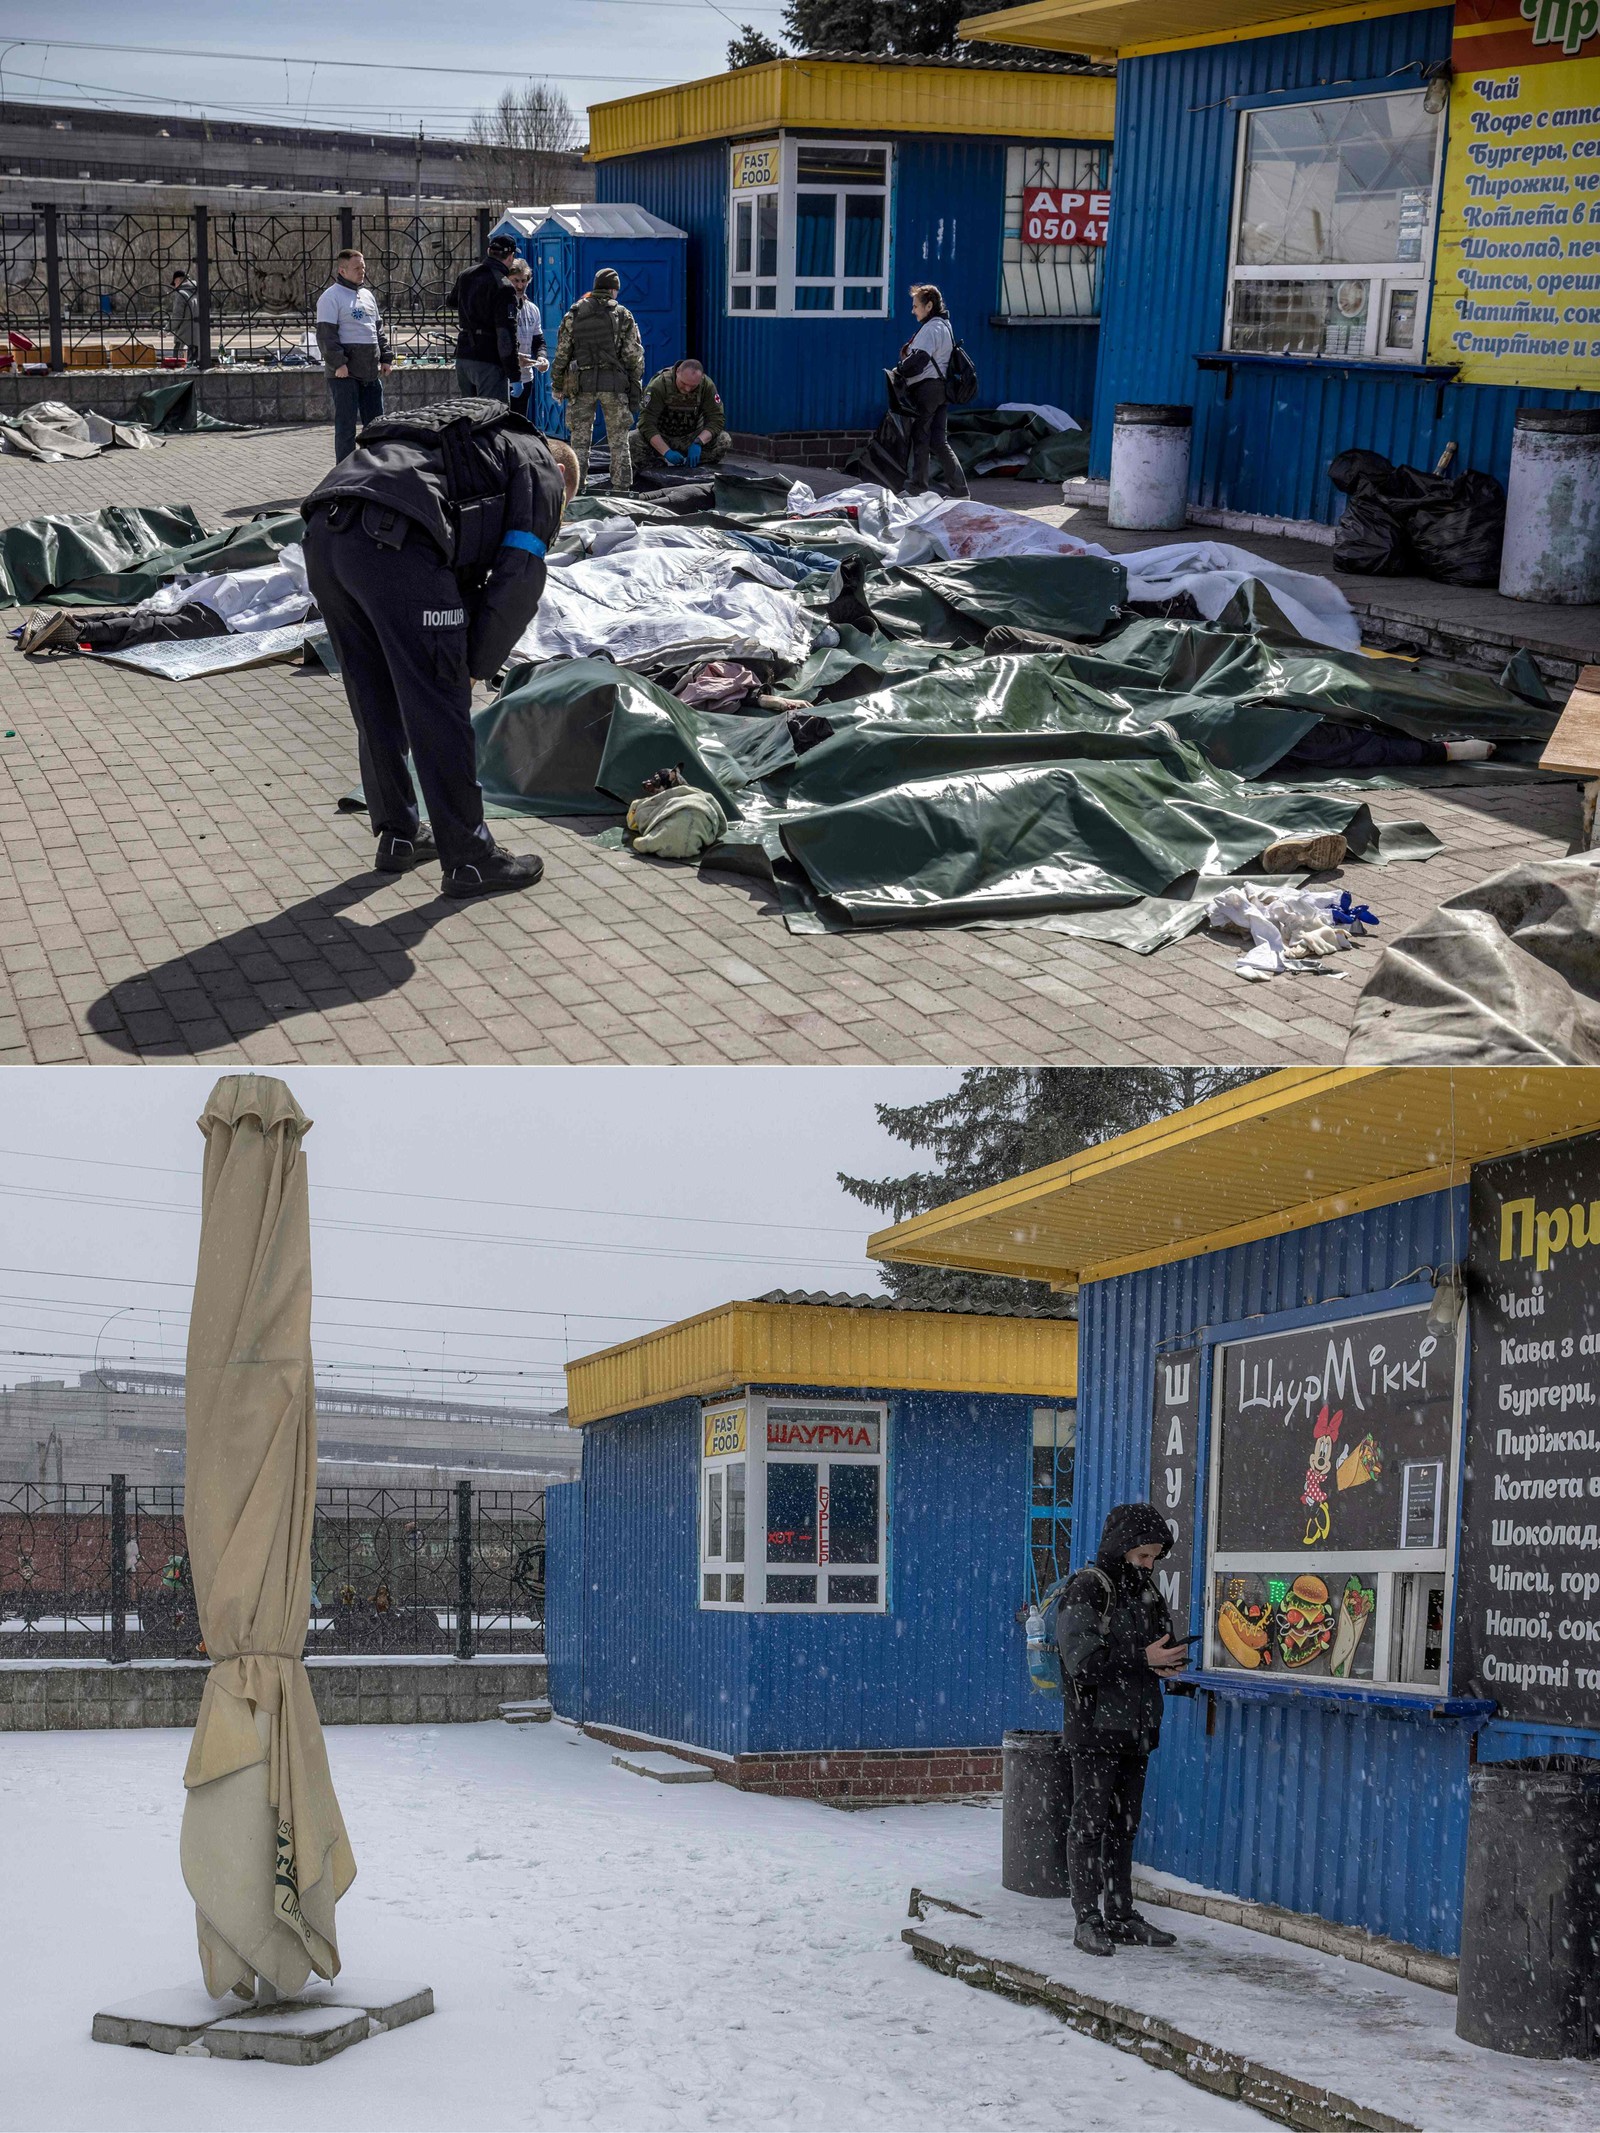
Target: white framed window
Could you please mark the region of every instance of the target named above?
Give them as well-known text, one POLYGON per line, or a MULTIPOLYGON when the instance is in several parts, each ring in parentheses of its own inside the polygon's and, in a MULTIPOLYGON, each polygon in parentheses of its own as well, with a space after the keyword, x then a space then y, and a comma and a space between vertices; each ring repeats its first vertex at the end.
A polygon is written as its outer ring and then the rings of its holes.
POLYGON ((1245 113, 1239 132, 1225 345, 1230 351, 1402 362, 1423 361, 1431 290, 1431 267, 1444 138, 1443 114, 1430 112, 1419 89, 1271 106, 1245 113))
POLYGON ((999 309, 1001 316, 1052 320, 1099 317, 1105 253, 1105 212, 1109 207, 1109 150, 1099 146, 1031 143, 1008 146, 1002 240, 999 309), (1087 231, 1090 242, 1065 242, 1063 232, 1087 231))
POLYGON ((748 1393, 703 1407, 700 1491, 700 1606, 795 1613, 886 1611, 887 1409, 880 1403, 827 1401, 748 1393))
POLYGON ((1424 1304, 1222 1342, 1213 1351, 1205 1648, 1207 1667, 1269 1679, 1342 1681, 1438 1695, 1445 1686, 1463 1358, 1456 1334, 1434 1325, 1424 1304))
POLYGON ((727 308, 732 314, 885 316, 889 308, 889 210, 892 151, 887 143, 785 138, 735 146, 730 153, 727 308))

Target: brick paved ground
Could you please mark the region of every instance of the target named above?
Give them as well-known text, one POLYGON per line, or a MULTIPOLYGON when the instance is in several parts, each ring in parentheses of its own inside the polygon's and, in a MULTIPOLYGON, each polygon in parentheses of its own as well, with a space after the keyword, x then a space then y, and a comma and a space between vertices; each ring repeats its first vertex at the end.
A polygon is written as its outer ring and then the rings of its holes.
MULTIPOLYGON (((1147 959, 1030 929, 791 937, 757 886, 656 866, 595 845, 593 824, 532 824, 525 839, 546 855, 541 889, 477 906, 446 904, 428 878, 373 875, 365 821, 333 811, 356 774, 352 730, 337 681, 283 666, 178 686, 85 660, 29 661, 0 649, 0 782, 0 1060, 723 1062, 1284 1062, 1338 1059, 1370 949, 1346 958, 1347 977, 1247 986, 1221 943, 1196 937, 1147 959)), ((257 503, 303 495, 329 457, 329 431, 319 429, 177 439, 162 451, 46 466, 0 459, 0 522, 113 501, 192 502, 209 524, 257 503)), ((1447 845, 1430 865, 1351 870, 1356 885, 1396 924, 1524 855, 1564 852, 1577 830, 1576 787, 1544 786, 1380 798, 1379 817, 1425 817, 1447 845)))

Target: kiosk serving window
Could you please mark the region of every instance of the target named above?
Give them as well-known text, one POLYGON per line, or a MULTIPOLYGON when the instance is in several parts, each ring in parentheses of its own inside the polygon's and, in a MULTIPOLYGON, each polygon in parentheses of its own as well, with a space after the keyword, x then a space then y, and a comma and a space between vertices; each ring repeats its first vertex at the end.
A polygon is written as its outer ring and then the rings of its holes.
POLYGON ((1440 1690, 1448 1613, 1458 1392, 1456 1336, 1433 1323, 1426 1305, 1223 1343, 1214 1349, 1207 1609, 1207 1664, 1213 1668, 1440 1690))
POLYGON ((750 1395, 703 1408, 700 1517, 700 1606, 749 1609, 881 1611, 886 1607, 885 1564, 886 1506, 885 1407, 868 1403, 823 1402, 750 1395))
POLYGON ((891 150, 883 143, 784 139, 735 146, 732 151, 728 219, 728 311, 786 316, 815 312, 883 316, 887 312, 888 211, 891 150))
POLYGON ((1415 362, 1423 360, 1443 133, 1443 114, 1428 111, 1423 90, 1278 105, 1245 113, 1240 129, 1226 346, 1234 351, 1415 362))

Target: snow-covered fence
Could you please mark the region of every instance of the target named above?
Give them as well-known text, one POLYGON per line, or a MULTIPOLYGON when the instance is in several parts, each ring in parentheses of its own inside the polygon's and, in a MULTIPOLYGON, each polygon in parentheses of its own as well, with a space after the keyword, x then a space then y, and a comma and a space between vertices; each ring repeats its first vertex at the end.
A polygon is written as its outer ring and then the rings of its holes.
MULTIPOLYGON (((312 1544, 313 1599, 306 1656, 538 1654, 544 1650, 545 1519, 543 1490, 481 1489, 464 1480, 452 1488, 395 1490, 319 1487, 312 1544)), ((0 1485, 0 1657, 126 1660, 203 1656, 188 1563, 181 1486, 128 1488, 120 1475, 98 1483, 0 1485)))

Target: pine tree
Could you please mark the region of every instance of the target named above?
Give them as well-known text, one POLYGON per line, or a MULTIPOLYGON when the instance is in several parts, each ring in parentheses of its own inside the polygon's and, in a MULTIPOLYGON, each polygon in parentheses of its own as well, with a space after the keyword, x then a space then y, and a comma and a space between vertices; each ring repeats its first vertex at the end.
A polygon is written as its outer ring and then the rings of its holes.
POLYGON ((742 24, 739 38, 729 41, 726 49, 728 68, 735 69, 762 64, 786 56, 783 48, 764 33, 748 24, 742 24))
MULTIPOLYGON (((935 1167, 894 1178, 871 1180, 839 1176, 847 1193, 897 1222, 1036 1168, 1063 1160, 1089 1147, 1256 1078, 1264 1070, 1243 1068, 986 1068, 969 1068, 953 1093, 921 1105, 877 1105, 878 1120, 896 1141, 930 1152, 935 1167)), ((1046 1284, 944 1269, 889 1264, 882 1269, 887 1288, 899 1302, 927 1309, 965 1307, 1059 1315, 1068 1307, 1046 1284)))
MULTIPOLYGON (((800 52, 839 51, 893 56, 978 57, 984 55, 956 42, 956 27, 963 18, 989 12, 1011 0, 790 0, 785 12, 785 31, 793 47, 800 52)), ((1018 55, 1020 63, 1027 64, 1026 55, 1018 55)))

